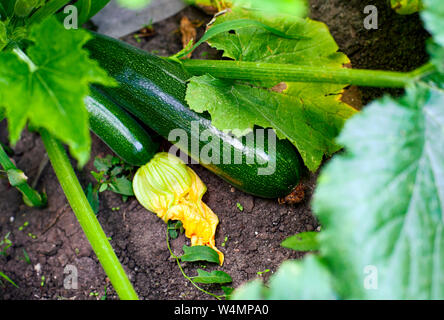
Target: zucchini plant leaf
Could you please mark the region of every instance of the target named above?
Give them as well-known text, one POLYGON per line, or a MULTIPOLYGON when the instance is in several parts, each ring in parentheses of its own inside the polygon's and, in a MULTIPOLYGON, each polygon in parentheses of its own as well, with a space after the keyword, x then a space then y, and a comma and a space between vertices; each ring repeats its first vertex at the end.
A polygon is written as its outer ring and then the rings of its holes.
POLYGON ((338 297, 332 288, 331 281, 331 275, 319 257, 312 255, 308 255, 303 261, 284 261, 278 270, 271 278, 267 288, 262 284, 260 280, 255 280, 235 290, 232 296, 233 300, 315 300, 333 300, 338 297))
MULTIPOLYGON (((249 83, 217 79, 209 75, 198 77, 193 77, 190 81, 187 91, 186 99, 192 109, 198 112, 208 111, 211 115, 213 125, 222 130, 230 130, 239 137, 252 130, 255 125, 273 128, 280 139, 289 139, 298 149, 306 165, 311 171, 315 171, 322 161, 324 155, 330 155, 342 148, 333 140, 339 133, 345 121, 357 111, 340 100, 344 85, 305 83, 280 83, 268 81, 249 83)), ((224 56, 236 60, 288 64, 321 65, 339 68, 350 62, 345 55, 337 52, 338 47, 325 25, 319 22, 285 15, 278 15, 265 18, 259 13, 237 8, 217 18, 215 25, 234 20, 245 19, 256 20, 271 27, 278 29, 288 35, 300 35, 299 40, 292 37, 284 38, 257 27, 236 29, 235 33, 225 32, 217 35, 209 40, 210 45, 224 51, 224 56)))
POLYGON ((220 262, 218 253, 213 249, 207 246, 193 246, 189 247, 185 245, 184 244, 183 249, 184 253, 180 258, 182 262, 186 262, 205 261, 219 264, 219 261, 220 262))
POLYGON ((297 234, 286 239, 281 243, 282 247, 290 249, 297 251, 307 252, 308 251, 315 251, 319 250, 319 245, 318 238, 319 232, 303 232, 298 234, 297 234))
POLYGON ((84 98, 89 92, 88 84, 93 82, 111 86, 115 82, 101 69, 96 61, 89 59, 87 51, 81 48, 92 36, 84 30, 68 31, 53 17, 52 17, 33 27, 28 38, 35 43, 28 48, 25 56, 11 52, 0 52, 0 98, 6 110, 6 116, 8 120, 10 139, 13 144, 17 142, 23 129, 28 121, 34 128, 45 128, 54 136, 69 145, 72 154, 78 159, 81 166, 85 164, 89 157, 90 147, 90 137, 87 112, 83 102, 84 98))
POLYGON ((336 157, 329 163, 319 179, 314 199, 314 210, 323 225, 323 230, 319 237, 321 252, 326 259, 336 280, 335 286, 342 298, 350 299, 444 299, 444 293, 444 118, 444 92, 438 89, 419 86, 407 89, 407 95, 399 100, 386 97, 371 104, 360 114, 348 121, 338 140, 345 145, 346 153, 336 157))
MULTIPOLYGON (((431 58, 431 62, 437 67, 439 73, 444 74, 444 48, 433 42, 431 42, 427 44, 427 50, 429 53, 431 58)), ((444 83, 444 81, 441 82, 444 83)))
POLYGON ((231 283, 232 281, 232 277, 228 274, 222 271, 215 270, 210 272, 200 269, 197 270, 199 276, 192 277, 192 280, 197 283, 208 284, 222 284, 231 283))
POLYGON ((442 47, 444 47, 444 3, 440 0, 423 0, 425 8, 421 13, 422 21, 423 19, 426 29, 433 35, 434 41, 442 47))
POLYGON ((306 15, 307 11, 307 5, 306 0, 231 0, 235 6, 240 6, 245 8, 249 8, 263 11, 269 13, 284 13, 289 14, 295 16, 302 16, 306 15))

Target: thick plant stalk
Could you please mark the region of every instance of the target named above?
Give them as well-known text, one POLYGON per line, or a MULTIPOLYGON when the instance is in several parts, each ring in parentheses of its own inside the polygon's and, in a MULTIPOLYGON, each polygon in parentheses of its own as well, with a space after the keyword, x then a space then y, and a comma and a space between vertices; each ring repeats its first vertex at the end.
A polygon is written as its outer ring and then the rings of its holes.
POLYGON ((27 205, 34 207, 42 207, 46 205, 45 197, 42 196, 27 183, 27 178, 22 171, 16 168, 16 167, 9 158, 4 149, 0 143, 0 163, 3 168, 8 176, 11 185, 19 190, 23 195, 25 201, 27 205))
POLYGON ((41 135, 50 160, 64 192, 82 228, 92 247, 117 293, 122 300, 134 300, 138 299, 137 295, 127 277, 93 211, 76 176, 66 153, 61 143, 50 135, 46 130, 42 130, 41 135))
POLYGON ((415 71, 411 73, 356 69, 338 68, 319 66, 296 65, 237 61, 215 60, 200 60, 194 59, 183 61, 183 65, 187 71, 194 75, 203 75, 207 73, 217 78, 221 78, 243 80, 255 80, 305 82, 331 83, 373 87, 392 88, 403 88, 415 80, 415 76, 419 75, 415 71))

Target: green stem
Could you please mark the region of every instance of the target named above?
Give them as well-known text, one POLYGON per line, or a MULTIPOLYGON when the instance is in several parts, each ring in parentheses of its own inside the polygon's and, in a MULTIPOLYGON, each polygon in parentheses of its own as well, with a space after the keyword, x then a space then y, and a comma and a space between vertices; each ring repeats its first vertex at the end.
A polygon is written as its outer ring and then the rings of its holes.
POLYGON ((211 296, 212 296, 218 300, 221 300, 220 296, 218 296, 212 293, 207 291, 200 287, 194 282, 192 278, 187 275, 186 274, 183 269, 180 263, 179 257, 176 256, 173 252, 170 246, 169 239, 169 230, 167 226, 166 236, 166 240, 168 249, 172 257, 175 259, 180 270, 185 279, 186 279, 195 287, 199 290, 211 296))
POLYGON ((436 67, 433 63, 429 62, 422 66, 411 72, 410 71, 410 76, 416 79, 423 77, 428 74, 432 73, 432 72, 436 71, 436 67))
POLYGON ((30 17, 28 21, 30 23, 28 24, 38 23, 42 22, 44 20, 55 13, 61 8, 70 2, 70 0, 52 0, 42 7, 30 17))
POLYGON ((8 175, 8 177, 11 183, 15 187, 23 194, 25 202, 29 205, 33 207, 44 207, 46 204, 46 197, 40 195, 36 190, 32 189, 26 181, 27 179, 23 172, 16 168, 16 167, 9 158, 4 149, 0 143, 0 163, 3 168, 8 175))
POLYGON ((28 56, 17 46, 15 46, 13 50, 13 51, 21 60, 27 64, 30 70, 30 72, 34 72, 37 71, 38 68, 28 56))
POLYGON ((414 78, 411 73, 371 70, 354 69, 316 66, 266 63, 254 62, 218 60, 193 60, 183 60, 183 65, 188 71, 194 75, 202 75, 207 73, 217 78, 244 80, 290 81, 295 82, 308 82, 331 83, 375 87, 398 88, 403 88, 414 80, 414 78))
POLYGON ((41 135, 50 160, 64 192, 85 234, 111 282, 120 298, 126 300, 134 300, 138 299, 137 295, 127 277, 123 269, 95 215, 89 203, 77 178, 66 153, 61 143, 54 138, 45 130, 41 130, 41 135))

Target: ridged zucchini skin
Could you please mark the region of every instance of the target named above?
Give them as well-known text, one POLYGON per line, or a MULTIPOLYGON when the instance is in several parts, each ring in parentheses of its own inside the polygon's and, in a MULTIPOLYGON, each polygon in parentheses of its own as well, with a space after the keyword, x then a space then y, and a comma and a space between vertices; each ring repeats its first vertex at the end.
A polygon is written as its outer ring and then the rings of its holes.
POLYGON ((124 161, 130 165, 139 166, 144 165, 150 161, 157 151, 159 146, 132 116, 120 107, 106 95, 103 91, 91 85, 89 95, 85 99, 85 104, 88 111, 91 130, 106 144, 110 147, 110 149, 124 161))
MULTIPOLYGON (((268 153, 268 148, 247 144, 245 139, 239 139, 222 132, 213 126, 208 116, 194 112, 190 109, 185 100, 187 80, 191 77, 181 66, 122 42, 102 35, 94 34, 94 38, 87 43, 86 47, 90 52, 91 58, 96 59, 102 67, 119 83, 119 87, 103 88, 121 106, 163 137, 168 139, 171 130, 180 129, 187 133, 188 140, 171 141, 180 149, 202 164, 206 168, 228 182, 233 186, 247 193, 264 198, 276 198, 288 195, 299 182, 301 169, 301 162, 299 154, 287 140, 277 140, 275 153, 268 153), (210 139, 220 139, 220 149, 214 158, 219 159, 218 163, 203 163, 200 159, 199 155, 210 139), (232 161, 225 165, 223 160, 224 150, 231 152, 232 160, 237 151, 242 154, 242 164, 237 164, 232 161), (273 160, 276 165, 274 173, 267 175, 258 175, 258 168, 266 168, 273 160), (200 134, 206 130, 211 133, 211 138, 205 141, 200 141, 200 134), (247 164, 246 158, 255 155, 254 164, 247 164), (199 148, 192 148, 192 141, 199 141, 199 148), (197 123, 199 130, 192 130, 192 122, 197 123), (261 157, 261 161, 257 161, 257 157, 261 157)), ((263 146, 268 146, 267 134, 264 141, 263 146)))

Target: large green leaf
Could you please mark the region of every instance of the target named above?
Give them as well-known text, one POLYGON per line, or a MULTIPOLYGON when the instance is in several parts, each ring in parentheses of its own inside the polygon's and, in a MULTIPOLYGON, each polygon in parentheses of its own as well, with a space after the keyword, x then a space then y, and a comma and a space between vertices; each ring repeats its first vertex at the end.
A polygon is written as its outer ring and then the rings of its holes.
POLYGON ((423 0, 425 8, 422 12, 421 15, 427 29, 433 36, 435 42, 439 44, 440 46, 444 47, 444 2, 441 0, 423 0))
MULTIPOLYGON (((431 62, 437 67, 439 73, 444 74, 444 48, 433 42, 429 42, 427 45, 427 50, 429 53, 431 58, 431 62)), ((444 80, 443 83, 444 85, 444 80)))
POLYGON ((241 287, 234 292, 232 299, 239 300, 257 299, 280 300, 329 300, 336 299, 337 297, 331 286, 331 276, 319 257, 311 255, 301 261, 285 261, 280 267, 276 274, 271 277, 267 288, 262 285, 260 281, 256 280, 241 287))
POLYGON ((443 221, 444 197, 444 92, 438 89, 424 88, 409 88, 407 96, 398 101, 387 97, 371 104, 360 114, 348 121, 338 141, 345 145, 347 152, 333 159, 321 175, 314 199, 314 209, 323 224, 323 231, 320 235, 321 251, 336 279, 335 285, 343 298, 416 299, 444 299, 444 226, 443 221))
MULTIPOLYGON (((345 121, 356 112, 353 108, 340 101, 343 85, 306 83, 279 83, 266 81, 250 83, 216 79, 208 75, 191 78, 187 93, 187 100, 191 108, 198 112, 208 111, 212 117, 212 123, 221 130, 230 130, 238 136, 252 130, 255 125, 273 128, 280 139, 289 139, 298 149, 305 163, 310 170, 314 171, 319 167, 324 155, 330 155, 342 148, 334 140, 340 131, 345 121)), ((236 29, 235 33, 225 32, 213 37, 209 42, 212 46, 224 51, 224 56, 241 61, 251 61, 288 64, 323 65, 331 67, 340 67, 350 62, 345 55, 337 52, 338 48, 325 25, 311 20, 285 15, 270 16, 266 18, 261 13, 238 9, 217 18, 215 25, 230 21, 242 19, 255 20, 293 36, 285 38, 269 32, 263 28, 253 27, 236 29)))
POLYGON ((30 39, 35 43, 25 52, 28 57, 10 52, 0 52, 0 98, 5 109, 9 127, 10 138, 13 144, 20 138, 20 134, 28 121, 33 127, 45 128, 53 135, 69 145, 72 153, 79 161, 82 166, 89 159, 90 139, 87 112, 83 102, 85 96, 89 93, 88 84, 92 82, 96 82, 106 85, 114 83, 95 61, 89 59, 88 54, 82 47, 91 37, 89 33, 83 30, 71 31, 66 30, 53 16, 31 30, 30 39))

